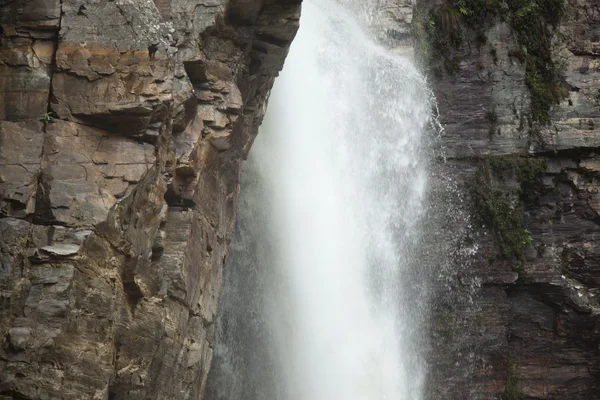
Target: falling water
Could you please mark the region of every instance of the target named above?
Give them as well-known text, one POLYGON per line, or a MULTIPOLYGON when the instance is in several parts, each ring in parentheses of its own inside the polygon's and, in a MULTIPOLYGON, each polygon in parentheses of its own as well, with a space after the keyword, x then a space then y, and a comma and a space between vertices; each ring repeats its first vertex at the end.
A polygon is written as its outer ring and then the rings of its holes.
POLYGON ((209 380, 208 398, 214 400, 258 399, 273 400, 421 400, 426 373, 421 342, 426 295, 423 268, 417 256, 422 233, 420 228, 427 209, 428 167, 428 139, 431 105, 424 81, 409 59, 394 55, 371 40, 341 5, 328 0, 312 0, 304 3, 300 30, 272 94, 266 120, 252 150, 244 172, 239 218, 225 277, 213 366, 209 380))

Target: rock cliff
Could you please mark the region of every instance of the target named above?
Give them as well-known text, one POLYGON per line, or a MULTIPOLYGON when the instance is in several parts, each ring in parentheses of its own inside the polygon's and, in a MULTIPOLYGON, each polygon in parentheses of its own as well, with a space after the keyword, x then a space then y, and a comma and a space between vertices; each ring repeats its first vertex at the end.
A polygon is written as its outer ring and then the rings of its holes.
MULTIPOLYGON (((298 27, 301 0, 0 0, 0 359, 0 399, 202 399, 211 360, 216 306, 237 206, 240 165, 251 144, 264 113, 270 88, 298 27)), ((600 399, 600 127, 600 7, 595 0, 372 0, 377 14, 372 27, 389 47, 404 47, 412 40, 437 98, 446 162, 439 162, 435 193, 456 204, 424 254, 432 265, 446 266, 436 279, 431 324, 429 399, 600 399)), ((348 0, 349 6, 362 7, 362 1, 348 0)))
POLYGON ((415 9, 413 28, 416 51, 426 70, 438 102, 440 122, 445 129, 441 137, 447 160, 439 167, 457 184, 458 196, 470 218, 447 228, 449 233, 464 235, 452 272, 446 272, 446 288, 440 287, 433 306, 430 399, 600 399, 600 217, 599 197, 600 167, 598 155, 600 140, 600 6, 596 0, 493 1, 485 0, 419 0, 415 9))
POLYGON ((0 399, 202 399, 211 360, 215 313, 238 200, 240 165, 251 144, 264 113, 269 92, 299 25, 300 0, 0 0, 0 336, 0 399))

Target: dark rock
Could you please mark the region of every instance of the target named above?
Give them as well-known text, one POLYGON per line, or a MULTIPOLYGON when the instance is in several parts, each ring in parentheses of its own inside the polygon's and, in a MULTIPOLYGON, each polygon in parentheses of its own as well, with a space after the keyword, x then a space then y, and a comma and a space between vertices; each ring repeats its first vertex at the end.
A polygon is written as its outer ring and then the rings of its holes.
MULTIPOLYGON (((519 235, 526 229, 532 243, 523 245, 519 257, 506 257, 499 239, 504 233, 478 220, 472 205, 465 206, 472 218, 466 219, 447 232, 446 242, 458 232, 467 232, 465 242, 477 244, 472 257, 461 258, 454 265, 461 273, 447 272, 447 280, 459 280, 461 284, 445 289, 448 281, 436 282, 434 308, 444 305, 458 328, 441 340, 438 333, 445 331, 432 321, 433 336, 430 385, 434 398, 461 399, 523 398, 528 399, 600 399, 600 325, 598 235, 600 231, 597 194, 598 168, 596 155, 600 142, 598 97, 600 10, 595 0, 564 1, 565 8, 556 25, 547 20, 544 25, 552 40, 547 51, 561 78, 560 88, 545 87, 546 92, 562 89, 560 100, 549 101, 548 121, 536 121, 532 106, 531 71, 520 60, 528 49, 519 42, 519 34, 506 13, 488 21, 474 21, 460 14, 461 43, 455 48, 447 49, 449 56, 456 55, 453 71, 430 71, 430 80, 438 102, 441 123, 445 128, 440 139, 449 159, 445 172, 456 182, 461 182, 459 201, 472 199, 474 178, 479 160, 503 160, 497 156, 542 158, 546 160, 544 171, 527 184, 494 172, 493 188, 504 194, 518 193, 516 202, 522 206, 523 225, 511 228, 519 235)), ((414 22, 416 28, 437 12, 458 7, 458 2, 443 0, 418 0, 414 22)), ((486 2, 460 2, 463 7, 484 7, 486 2)), ((549 2, 536 2, 543 8, 549 2)), ((463 205, 449 211, 456 213, 463 205)))

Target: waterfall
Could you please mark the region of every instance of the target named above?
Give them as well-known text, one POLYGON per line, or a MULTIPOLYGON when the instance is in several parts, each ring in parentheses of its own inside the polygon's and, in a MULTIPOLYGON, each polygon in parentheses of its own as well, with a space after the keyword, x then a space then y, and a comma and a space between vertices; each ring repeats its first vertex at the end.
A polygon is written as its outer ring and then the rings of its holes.
POLYGON ((431 106, 426 84, 410 59, 395 55, 371 40, 353 17, 342 6, 329 0, 305 0, 300 30, 273 90, 266 119, 244 168, 239 216, 226 273, 207 397, 213 400, 415 400, 422 399, 427 371, 423 358, 423 323, 427 296, 426 273, 418 257, 423 221, 427 212, 429 141, 427 133, 431 122, 431 106))

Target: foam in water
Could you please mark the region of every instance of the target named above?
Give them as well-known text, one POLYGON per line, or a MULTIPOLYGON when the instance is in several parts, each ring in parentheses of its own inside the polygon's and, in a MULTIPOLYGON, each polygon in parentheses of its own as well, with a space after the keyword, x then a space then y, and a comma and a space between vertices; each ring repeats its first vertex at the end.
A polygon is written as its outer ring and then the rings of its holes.
POLYGON ((424 81, 409 60, 393 55, 370 40, 341 6, 326 0, 304 2, 300 29, 283 70, 274 87, 265 123, 254 145, 243 176, 239 218, 224 285, 213 367, 209 380, 208 399, 337 400, 421 399, 425 375, 421 345, 424 290, 415 253, 421 237, 420 224, 427 209, 428 168, 427 129, 430 125, 430 100, 424 81))

